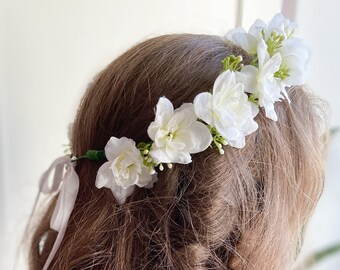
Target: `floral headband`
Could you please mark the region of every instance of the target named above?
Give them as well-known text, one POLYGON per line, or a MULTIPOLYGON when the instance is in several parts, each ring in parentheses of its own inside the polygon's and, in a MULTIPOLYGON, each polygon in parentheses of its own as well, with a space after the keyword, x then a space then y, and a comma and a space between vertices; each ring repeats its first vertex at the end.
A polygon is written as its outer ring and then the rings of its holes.
POLYGON ((242 149, 245 145, 245 137, 257 130, 258 126, 254 119, 259 111, 259 107, 264 108, 266 116, 277 122, 277 116, 275 112, 274 103, 285 99, 289 100, 285 88, 294 85, 300 85, 305 83, 306 67, 310 57, 309 49, 300 38, 293 37, 298 25, 284 18, 281 14, 276 14, 268 25, 259 19, 251 26, 248 32, 241 28, 237 28, 227 33, 226 38, 241 47, 253 57, 252 63, 246 65, 242 64, 242 57, 232 55, 225 58, 221 64, 222 73, 216 78, 212 91, 200 93, 194 98, 193 103, 185 103, 175 109, 171 101, 164 97, 160 97, 155 109, 155 119, 150 124, 147 130, 150 141, 137 143, 129 138, 123 137, 119 138, 111 137, 102 151, 90 150, 83 156, 77 158, 68 156, 57 159, 45 173, 40 180, 40 189, 42 193, 60 192, 56 206, 51 221, 51 228, 59 232, 51 252, 43 269, 47 269, 60 245, 66 230, 69 217, 73 209, 79 187, 79 179, 74 169, 75 161, 82 159, 97 160, 108 159, 98 170, 95 184, 97 188, 110 188, 117 202, 122 205, 133 192, 136 187, 152 188, 157 179, 157 171, 163 171, 165 166, 171 168, 173 163, 186 164, 192 162, 191 155, 205 151, 209 147, 216 148, 220 154, 224 154, 223 146, 228 145, 242 149), (52 187, 47 186, 48 180, 52 175, 53 181, 52 187))

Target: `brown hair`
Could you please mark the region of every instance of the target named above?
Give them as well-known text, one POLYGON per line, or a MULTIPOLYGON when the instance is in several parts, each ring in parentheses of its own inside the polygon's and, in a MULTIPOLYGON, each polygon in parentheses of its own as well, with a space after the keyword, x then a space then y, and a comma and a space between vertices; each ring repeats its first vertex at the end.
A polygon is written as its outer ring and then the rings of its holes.
MULTIPOLYGON (((77 163, 76 170, 80 179, 80 188, 75 207, 70 218, 65 237, 49 269, 244 269, 289 269, 299 249, 302 230, 313 209, 322 189, 324 174, 323 142, 320 130, 324 130, 323 104, 304 88, 295 86, 288 89, 291 104, 286 100, 276 103, 275 107, 279 120, 276 122, 266 118, 262 109, 256 118, 259 125, 258 130, 246 138, 246 145, 242 150, 226 146, 224 156, 212 148, 193 156, 193 162, 187 165, 175 164, 173 168, 158 173, 158 180, 153 189, 137 188, 124 205, 118 205, 109 189, 97 189, 94 184, 97 170, 103 162, 83 160, 77 163)), ((251 57, 238 47, 218 37, 205 35, 177 34, 157 37, 138 44, 116 59, 95 77, 81 102, 73 127, 73 152, 77 157, 90 149, 102 149, 111 136, 132 138, 136 141, 147 141, 147 127, 154 118, 154 108, 160 96, 166 96, 177 107, 186 102, 191 102, 198 93, 211 89, 222 68, 221 62, 227 55, 243 55, 245 65, 251 61, 251 57)), ((55 203, 54 197, 33 236, 30 255, 30 269, 41 269, 55 240, 56 233, 49 228, 49 222, 55 203), (39 244, 44 235, 46 239, 43 249, 39 251, 39 244)))

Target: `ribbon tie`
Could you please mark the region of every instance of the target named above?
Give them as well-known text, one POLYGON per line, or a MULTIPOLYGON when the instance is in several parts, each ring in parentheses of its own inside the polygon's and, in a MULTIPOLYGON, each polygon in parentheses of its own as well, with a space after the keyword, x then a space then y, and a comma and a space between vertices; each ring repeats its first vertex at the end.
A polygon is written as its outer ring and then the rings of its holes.
POLYGON ((79 178, 75 171, 70 158, 66 156, 65 157, 61 157, 55 160, 48 169, 41 177, 39 187, 40 192, 46 194, 59 193, 58 199, 53 213, 51 218, 50 225, 51 229, 56 230, 58 234, 51 251, 42 270, 47 270, 61 243, 65 234, 69 218, 74 207, 79 188, 79 178))

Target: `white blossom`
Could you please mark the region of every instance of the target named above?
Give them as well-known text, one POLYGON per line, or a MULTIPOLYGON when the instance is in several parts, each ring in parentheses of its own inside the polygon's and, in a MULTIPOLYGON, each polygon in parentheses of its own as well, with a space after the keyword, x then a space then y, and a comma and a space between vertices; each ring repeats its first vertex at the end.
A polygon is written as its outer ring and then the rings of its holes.
POLYGON ((258 126, 254 119, 254 118, 258 112, 257 106, 248 101, 248 97, 244 90, 244 86, 240 83, 236 82, 235 77, 235 73, 228 70, 219 75, 214 84, 212 93, 206 92, 198 94, 194 100, 194 106, 196 115, 208 124, 216 128, 220 135, 233 147, 242 148, 245 144, 245 136, 248 135, 256 130, 258 126))
POLYGON ((256 20, 253 25, 249 28, 248 32, 241 28, 237 28, 228 32, 226 36, 228 39, 240 46, 249 53, 256 56, 258 53, 257 49, 259 44, 263 39, 266 43, 270 57, 276 54, 279 53, 282 59, 282 64, 280 68, 282 72, 282 76, 279 78, 283 81, 284 86, 299 85, 305 84, 306 80, 307 67, 310 57, 310 51, 307 45, 301 39, 294 37, 295 32, 297 28, 297 24, 287 19, 281 14, 276 14, 268 25, 261 20, 256 20))
POLYGON ((264 21, 257 19, 251 26, 247 32, 244 28, 240 27, 234 29, 230 31, 226 34, 226 38, 234 42, 240 46, 248 52, 252 54, 256 54, 257 46, 258 42, 263 39, 267 42, 272 36, 274 34, 282 35, 283 40, 293 38, 293 35, 297 27, 297 24, 287 19, 281 14, 276 14, 273 18, 268 25, 264 21))
POLYGON ((133 140, 125 137, 118 138, 112 136, 105 147, 105 155, 108 161, 101 166, 98 171, 96 181, 96 187, 99 188, 105 187, 110 188, 114 196, 120 204, 124 203, 127 197, 131 195, 136 185, 140 187, 149 187, 155 180, 152 176, 148 168, 144 166, 142 157, 139 150, 137 149, 133 140))
POLYGON ((243 84, 246 92, 253 94, 258 100, 260 106, 264 107, 267 117, 275 121, 277 120, 277 116, 274 109, 274 102, 278 101, 282 98, 284 98, 281 93, 283 87, 280 79, 274 77, 275 72, 279 70, 281 63, 281 58, 280 54, 275 54, 272 58, 267 51, 267 47, 266 43, 262 40, 258 45, 257 51, 258 53, 258 67, 256 67, 249 65, 244 66, 241 71, 236 73, 237 81, 243 84))
POLYGON ((180 107, 174 110, 172 103, 165 97, 161 97, 157 103, 155 120, 150 124, 147 131, 150 138, 154 141, 150 151, 150 155, 155 163, 179 163, 186 164, 191 162, 191 158, 190 154, 201 152, 205 150, 209 146, 212 141, 212 137, 208 128, 202 123, 198 121, 194 111, 193 104, 189 103, 185 103, 180 107))
MULTIPOLYGON (((268 26, 265 32, 266 32, 266 38, 269 38, 272 33, 275 32, 280 34, 284 36, 285 39, 288 39, 292 37, 297 29, 297 23, 285 18, 282 14, 278 13, 272 19, 268 25, 268 26)), ((262 24, 265 25, 265 23, 262 24)))
POLYGON ((281 68, 285 68, 290 76, 283 78, 283 82, 286 86, 297 85, 302 85, 306 83, 307 68, 311 54, 309 49, 302 39, 297 38, 287 39, 282 42, 282 47, 275 51, 280 54, 282 58, 282 63, 281 68))

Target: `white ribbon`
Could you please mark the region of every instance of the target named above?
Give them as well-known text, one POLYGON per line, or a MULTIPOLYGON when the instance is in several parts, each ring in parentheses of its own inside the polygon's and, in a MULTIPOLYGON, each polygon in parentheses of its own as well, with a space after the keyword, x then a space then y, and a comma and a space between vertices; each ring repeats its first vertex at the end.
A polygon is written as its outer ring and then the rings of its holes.
POLYGON ((60 246, 66 231, 69 218, 74 207, 79 188, 79 178, 74 169, 70 158, 65 156, 66 157, 61 157, 55 160, 48 169, 42 176, 40 180, 40 192, 46 194, 59 193, 58 199, 51 219, 50 226, 52 229, 58 232, 58 234, 51 251, 42 270, 47 270, 57 251, 60 246), (52 178, 52 182, 50 182, 52 178))

